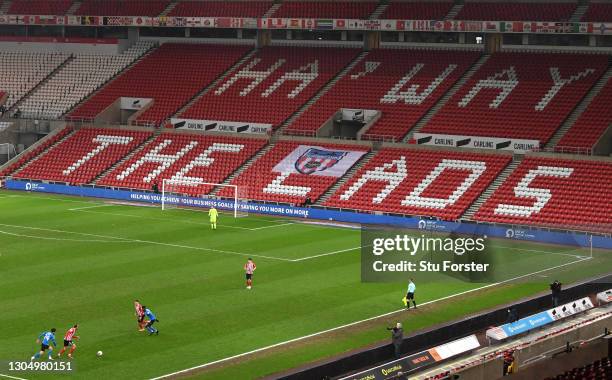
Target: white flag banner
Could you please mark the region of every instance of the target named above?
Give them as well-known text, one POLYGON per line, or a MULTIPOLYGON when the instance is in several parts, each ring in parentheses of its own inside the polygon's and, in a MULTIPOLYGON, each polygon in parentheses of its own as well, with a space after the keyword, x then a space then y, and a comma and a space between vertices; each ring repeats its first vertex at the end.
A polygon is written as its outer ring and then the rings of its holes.
POLYGON ((346 173, 366 152, 365 151, 337 150, 316 146, 300 145, 295 149, 274 167, 273 171, 281 173, 292 173, 336 177, 340 177, 346 173))

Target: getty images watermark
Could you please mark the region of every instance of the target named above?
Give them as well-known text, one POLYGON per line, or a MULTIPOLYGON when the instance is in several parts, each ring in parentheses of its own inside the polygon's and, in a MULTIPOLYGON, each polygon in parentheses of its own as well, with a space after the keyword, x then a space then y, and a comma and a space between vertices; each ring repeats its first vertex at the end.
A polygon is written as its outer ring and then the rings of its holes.
POLYGON ((488 240, 486 236, 462 236, 449 234, 433 233, 424 234, 419 231, 383 229, 379 228, 364 228, 362 232, 362 282, 405 282, 408 277, 439 281, 454 280, 487 282, 493 271, 493 258, 488 249, 488 240))

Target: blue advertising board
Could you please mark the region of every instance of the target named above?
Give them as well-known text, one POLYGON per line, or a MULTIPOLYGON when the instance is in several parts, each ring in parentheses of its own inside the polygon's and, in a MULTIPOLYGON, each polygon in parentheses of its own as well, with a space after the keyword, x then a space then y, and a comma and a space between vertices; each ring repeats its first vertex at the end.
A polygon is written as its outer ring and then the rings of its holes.
POLYGON ((548 324, 554 322, 554 320, 547 311, 544 311, 521 319, 515 322, 507 324, 500 326, 504 331, 508 337, 518 335, 531 330, 548 324))
MULTIPOLYGON (((592 236, 586 233, 575 232, 553 231, 493 225, 484 223, 443 221, 431 219, 423 219, 416 217, 407 217, 315 208, 296 207, 285 205, 275 205, 252 202, 238 202, 238 209, 243 212, 312 219, 317 220, 379 225, 388 225, 425 231, 467 234, 539 242, 587 247, 591 245, 595 248, 612 249, 612 238, 604 236, 592 236)), ((17 190, 111 199, 124 201, 152 203, 161 204, 162 195, 141 191, 123 190, 93 186, 89 187, 73 186, 63 184, 35 182, 11 179, 6 179, 5 188, 12 190, 17 190)), ((184 206, 208 208, 212 206, 221 209, 233 210, 234 204, 231 200, 208 199, 174 195, 165 197, 167 203, 184 206)))

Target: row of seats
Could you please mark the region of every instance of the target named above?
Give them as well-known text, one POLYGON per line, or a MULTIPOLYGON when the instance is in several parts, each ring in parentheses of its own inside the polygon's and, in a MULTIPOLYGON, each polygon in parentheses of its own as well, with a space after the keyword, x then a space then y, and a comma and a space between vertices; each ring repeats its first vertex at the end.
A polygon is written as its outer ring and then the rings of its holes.
POLYGON ((229 75, 214 88, 210 90, 183 113, 181 118, 266 123, 278 126, 316 94, 318 90, 334 77, 360 53, 358 49, 339 48, 283 47, 265 47, 229 75))
POLYGON ((606 84, 600 91, 594 99, 592 99, 587 108, 580 116, 559 142, 556 146, 566 151, 592 149, 599 140, 608 127, 612 124, 612 107, 610 107, 610 101, 612 98, 612 80, 608 80, 606 84))
POLYGON ((552 377, 547 378, 544 380, 599 380, 612 379, 612 359, 608 356, 581 367, 576 367, 569 371, 566 371, 562 374, 552 377))
POLYGON ((52 119, 57 119, 84 99, 103 84, 115 76, 151 48, 154 43, 146 41, 140 41, 121 54, 117 55, 78 54, 26 99, 20 106, 22 117, 52 119))
POLYGON ((546 226, 563 226, 588 231, 609 231, 612 224, 612 163, 595 161, 534 157, 526 157, 519 166, 487 201, 480 208, 474 216, 476 220, 489 222, 519 224, 532 224, 546 226))
POLYGON ((608 67, 608 57, 603 55, 560 54, 544 53, 521 53, 501 52, 491 56, 466 84, 462 86, 434 116, 428 124, 423 128, 423 132, 459 135, 489 136, 504 138, 518 138, 539 140, 542 144, 547 142, 557 129, 608 67))
POLYGON ((79 15, 120 16, 159 16, 170 4, 170 0, 84 0, 74 14, 79 15))
POLYGON ((298 133, 302 131, 315 131, 336 112, 343 108, 381 110, 381 116, 363 137, 372 138, 384 136, 400 140, 414 125, 465 72, 478 57, 478 53, 470 52, 377 49, 370 53, 363 59, 329 91, 325 94, 289 126, 287 133, 298 133))
POLYGON ((179 17, 249 17, 256 18, 261 17, 272 7, 273 1, 223 1, 212 0, 208 1, 179 1, 174 8, 169 12, 168 16, 179 17))
POLYGON ((576 9, 578 3, 568 3, 542 2, 534 3, 512 2, 506 2, 466 1, 462 8, 454 18, 458 20, 485 20, 516 21, 568 21, 576 9))
POLYGON ((443 20, 454 6, 452 1, 413 2, 405 1, 392 1, 387 7, 379 18, 382 19, 398 19, 421 20, 443 20))
POLYGON ((0 51, 0 89, 8 94, 8 98, 5 104, 7 109, 11 107, 27 93, 31 91, 34 87, 65 61, 69 56, 63 53, 22 52, 16 51, 0 51))
POLYGON ((225 136, 182 133, 163 133, 146 146, 142 151, 123 163, 99 181, 98 184, 107 186, 144 189, 150 189, 155 182, 161 191, 164 179, 177 181, 172 186, 171 192, 196 196, 208 193, 214 187, 207 185, 196 185, 180 184, 189 182, 222 183, 227 177, 265 145, 266 140, 253 138, 241 138, 225 136))
POLYGON ((593 22, 612 22, 612 4, 603 2, 599 3, 591 1, 588 6, 587 10, 581 19, 582 21, 593 22))
MULTIPOLYGON (((467 1, 454 19, 463 20, 547 21, 568 21, 576 9, 577 3, 549 3, 543 2, 525 3, 474 1, 467 1)), ((373 0, 351 1, 307 1, 285 0, 272 17, 291 18, 297 17, 310 18, 326 18, 367 19, 376 9, 378 2, 373 0)), ((273 1, 230 1, 206 0, 202 1, 186 0, 177 2, 176 6, 170 11, 169 16, 186 17, 262 17, 271 7, 273 1)), ((170 0, 84 0, 74 13, 78 15, 128 16, 159 16, 170 4, 170 0)), ((414 1, 392 1, 379 18, 384 19, 413 19, 436 20, 444 19, 454 5, 452 1, 439 0, 430 2, 414 1)), ((12 0, 8 13, 17 14, 63 15, 67 13, 74 0, 12 0)), ((612 21, 612 5, 605 3, 591 2, 581 21, 604 22, 612 21)))
MULTIPOLYGON (((253 199, 302 205, 308 197, 313 201, 317 200, 324 192, 336 182, 337 177, 324 175, 318 175, 325 171, 316 171, 311 174, 304 174, 296 169, 299 160, 289 163, 286 167, 274 169, 279 163, 302 145, 308 146, 315 145, 320 148, 332 151, 350 151, 365 152, 368 148, 361 146, 350 145, 318 144, 296 141, 282 141, 277 143, 240 175, 232 180, 231 184, 244 188, 247 193, 247 199, 253 199)), ((218 194, 230 198, 232 189, 226 189, 218 194)), ((304 161, 303 165, 309 166, 309 162, 304 161)), ((307 157, 299 157, 303 159, 310 159, 307 157)), ((314 162, 315 158, 311 165, 319 164, 314 162)))
POLYGON ((177 112, 185 103, 217 78, 250 50, 248 46, 232 46, 196 44, 165 43, 121 75, 115 79, 70 113, 69 118, 74 120, 85 119, 93 120, 100 112, 120 97, 152 98, 154 103, 138 117, 137 122, 159 125, 167 118, 177 112))
POLYGON ((73 0, 12 0, 7 13, 11 14, 32 15, 63 15, 67 13, 73 2, 73 0))
POLYGON ((92 128, 85 128, 79 130, 62 142, 46 152, 36 160, 26 166, 14 176, 18 178, 37 179, 59 181, 74 184, 88 183, 110 167, 151 136, 153 132, 92 128))
POLYGON ((27 163, 31 163, 31 161, 37 159, 38 156, 47 149, 55 144, 72 132, 71 127, 65 127, 51 136, 47 136, 39 145, 34 148, 32 148, 21 154, 18 157, 14 162, 4 168, 0 172, 0 178, 11 175, 20 168, 27 163))
POLYGON ((359 1, 302 1, 288 0, 283 2, 278 10, 274 12, 273 17, 284 18, 298 17, 303 18, 333 18, 356 19, 367 19, 376 9, 378 2, 365 0, 359 1))
POLYGON ((331 196, 325 205, 338 208, 385 212, 401 214, 433 216, 448 220, 457 220, 511 160, 511 155, 487 154, 427 150, 410 148, 386 148, 381 150, 365 165, 331 196))

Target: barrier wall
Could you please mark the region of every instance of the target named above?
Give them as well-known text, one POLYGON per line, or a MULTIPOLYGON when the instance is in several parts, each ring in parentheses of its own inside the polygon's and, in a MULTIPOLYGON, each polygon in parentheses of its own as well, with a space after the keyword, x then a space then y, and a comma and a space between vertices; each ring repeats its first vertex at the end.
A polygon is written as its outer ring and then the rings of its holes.
MULTIPOLYGON (((398 226, 404 228, 436 232, 476 235, 555 244, 588 247, 592 244, 593 248, 612 249, 612 238, 605 236, 593 236, 587 233, 577 232, 553 231, 533 228, 497 225, 468 222, 454 222, 407 217, 325 209, 313 207, 309 208, 267 204, 252 202, 239 202, 238 206, 240 211, 245 212, 287 217, 365 224, 398 226)), ((161 204, 161 194, 155 194, 150 192, 123 190, 93 186, 85 187, 54 183, 35 182, 23 180, 7 179, 4 185, 7 189, 33 192, 63 194, 68 195, 161 204)), ((207 208, 214 206, 219 209, 233 210, 234 204, 232 200, 220 200, 188 197, 184 196, 166 196, 166 203, 189 207, 196 207, 207 208)))

